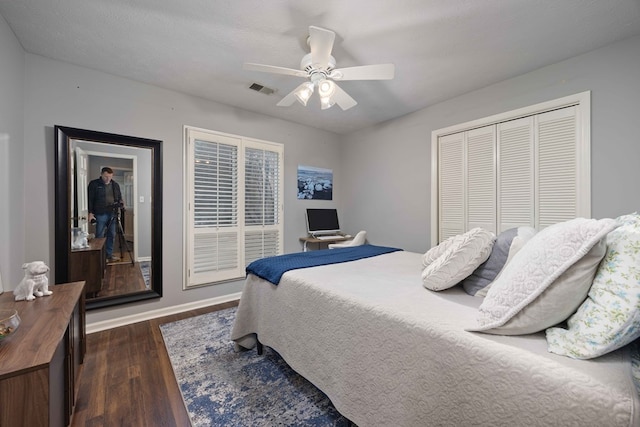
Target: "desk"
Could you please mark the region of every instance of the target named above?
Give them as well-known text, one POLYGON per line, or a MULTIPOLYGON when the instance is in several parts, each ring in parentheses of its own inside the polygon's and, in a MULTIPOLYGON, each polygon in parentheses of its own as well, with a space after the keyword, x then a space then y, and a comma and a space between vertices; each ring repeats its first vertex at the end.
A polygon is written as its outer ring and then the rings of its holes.
POLYGON ((340 237, 332 239, 318 239, 312 236, 302 237, 299 238, 300 241, 303 242, 303 252, 307 252, 309 243, 318 244, 319 248, 323 244, 328 244, 345 241, 352 239, 352 236, 344 235, 340 237))

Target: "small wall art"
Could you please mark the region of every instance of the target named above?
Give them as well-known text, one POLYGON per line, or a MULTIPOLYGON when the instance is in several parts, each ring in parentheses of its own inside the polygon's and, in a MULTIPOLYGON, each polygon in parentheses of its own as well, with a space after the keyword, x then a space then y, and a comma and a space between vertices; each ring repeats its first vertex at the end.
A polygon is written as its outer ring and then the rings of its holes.
POLYGON ((333 173, 331 169, 300 165, 298 167, 298 179, 297 177, 298 186, 297 199, 329 200, 332 200, 333 184, 333 173))

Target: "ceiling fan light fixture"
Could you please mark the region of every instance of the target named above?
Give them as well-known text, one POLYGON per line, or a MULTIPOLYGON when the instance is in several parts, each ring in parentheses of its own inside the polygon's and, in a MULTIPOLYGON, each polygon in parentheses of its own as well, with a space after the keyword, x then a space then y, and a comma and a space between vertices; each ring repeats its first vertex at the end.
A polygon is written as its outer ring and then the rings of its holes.
POLYGON ((343 110, 347 110, 357 105, 356 101, 333 81, 364 80, 389 80, 394 78, 395 67, 392 63, 357 66, 337 69, 335 58, 331 55, 334 45, 335 35, 333 31, 309 25, 309 36, 307 40, 310 52, 302 57, 299 70, 269 65, 252 63, 246 63, 242 66, 247 70, 307 78, 308 82, 302 84, 294 89, 281 99, 276 105, 287 107, 293 104, 297 100, 305 107, 317 86, 322 109, 327 109, 336 104, 343 110))
POLYGON ((300 88, 294 93, 297 99, 302 105, 306 106, 309 99, 313 93, 314 89, 314 84, 310 82, 305 82, 307 83, 302 84, 300 88))
POLYGON ((335 102, 332 97, 322 97, 320 98, 321 104, 321 109, 323 110, 331 108, 335 103, 335 102))
POLYGON ((333 81, 324 79, 320 82, 318 86, 318 91, 321 98, 328 98, 332 96, 335 92, 335 84, 333 81))
POLYGON ((318 85, 318 92, 320 96, 321 104, 321 108, 322 110, 330 108, 336 103, 333 99, 333 96, 335 92, 335 84, 333 81, 324 79, 318 85))

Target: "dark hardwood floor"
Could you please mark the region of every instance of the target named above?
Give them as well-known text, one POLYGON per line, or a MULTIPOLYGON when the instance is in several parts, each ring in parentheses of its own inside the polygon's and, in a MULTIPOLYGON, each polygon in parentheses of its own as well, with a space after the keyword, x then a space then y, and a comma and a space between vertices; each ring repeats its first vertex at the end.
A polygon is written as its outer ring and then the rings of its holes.
POLYGON ((129 262, 124 262, 108 264, 105 270, 105 274, 103 281, 102 288, 98 295, 98 298, 119 295, 123 295, 137 292, 141 292, 146 290, 145 282, 138 262, 133 263, 129 262))
POLYGON ((190 424, 170 363, 158 325, 238 305, 236 301, 168 316, 91 334, 87 336, 87 350, 81 375, 75 410, 71 427, 90 426, 134 426, 138 427, 189 426, 190 424))

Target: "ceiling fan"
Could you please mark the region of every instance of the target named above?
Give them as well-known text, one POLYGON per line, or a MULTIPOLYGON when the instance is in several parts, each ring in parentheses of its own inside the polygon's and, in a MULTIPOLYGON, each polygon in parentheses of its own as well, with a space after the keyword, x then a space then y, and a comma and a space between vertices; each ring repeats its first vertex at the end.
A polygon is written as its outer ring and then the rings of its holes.
POLYGON ((355 100, 335 83, 335 81, 360 80, 386 80, 393 79, 395 67, 392 63, 351 67, 345 68, 335 68, 336 64, 335 58, 331 54, 335 38, 335 32, 314 26, 310 26, 307 42, 311 51, 301 59, 300 70, 268 65, 252 63, 245 63, 243 68, 248 70, 295 76, 309 79, 287 95, 276 105, 281 106, 290 106, 297 100, 305 106, 316 88, 320 97, 321 109, 328 109, 337 103, 344 111, 358 104, 355 100))

